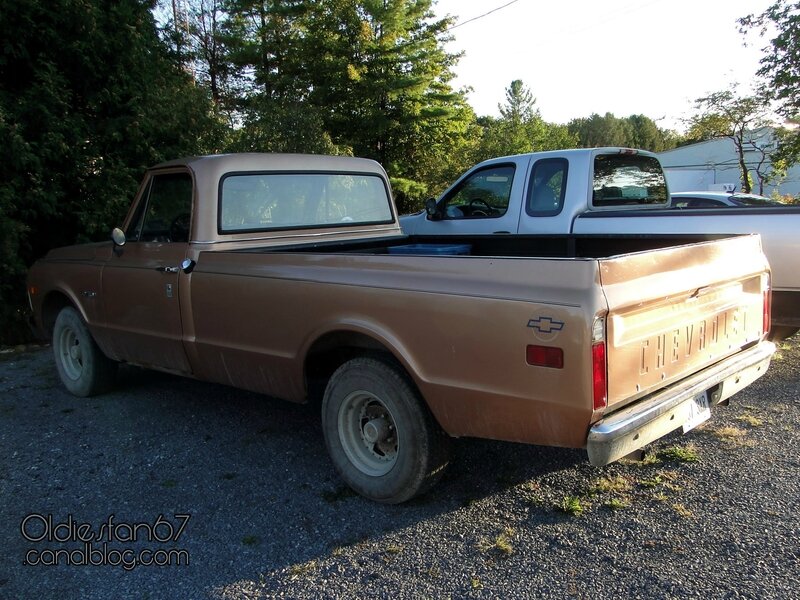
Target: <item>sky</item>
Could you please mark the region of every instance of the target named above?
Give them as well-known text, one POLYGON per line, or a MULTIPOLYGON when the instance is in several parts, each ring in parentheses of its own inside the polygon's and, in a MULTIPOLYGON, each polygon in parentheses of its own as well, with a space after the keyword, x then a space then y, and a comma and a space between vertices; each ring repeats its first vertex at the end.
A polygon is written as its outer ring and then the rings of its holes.
POLYGON ((455 69, 456 79, 451 83, 457 88, 472 87, 467 99, 478 115, 499 116, 497 105, 504 102, 505 90, 514 79, 521 79, 534 95, 543 120, 563 124, 572 119, 610 112, 619 118, 641 113, 655 120, 660 127, 685 131, 682 120, 692 115, 695 99, 739 83, 739 93, 750 93, 768 39, 739 33, 737 19, 752 13, 760 14, 773 0, 529 0, 463 0, 437 0, 432 8, 437 16, 457 16, 457 25, 449 32, 455 39, 446 46, 449 52, 465 52, 455 69), (458 24, 496 9, 500 9, 469 23, 458 24))

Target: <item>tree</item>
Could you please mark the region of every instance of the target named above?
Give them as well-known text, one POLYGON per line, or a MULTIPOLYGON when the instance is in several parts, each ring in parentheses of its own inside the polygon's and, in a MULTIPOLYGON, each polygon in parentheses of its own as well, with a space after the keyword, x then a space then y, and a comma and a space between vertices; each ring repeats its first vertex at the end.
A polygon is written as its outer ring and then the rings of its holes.
POLYGON ((465 137, 474 118, 463 93, 453 90, 450 83, 458 56, 445 51, 446 31, 451 22, 449 18, 434 20, 430 0, 332 0, 311 4, 302 49, 308 69, 302 76, 306 78, 309 104, 322 115, 326 130, 336 145, 351 149, 354 154, 378 160, 402 190, 410 206, 420 205, 424 196, 442 185, 444 177, 451 174, 463 155, 458 149, 468 141, 465 137))
POLYGON ((581 146, 586 147, 618 146, 623 147, 628 147, 633 135, 629 124, 623 120, 616 117, 611 113, 607 113, 603 116, 593 112, 588 118, 573 119, 568 125, 568 130, 579 138, 581 146))
POLYGON ((579 142, 582 147, 614 146, 635 148, 658 152, 675 147, 676 137, 674 133, 660 129, 652 119, 643 115, 632 115, 620 119, 609 112, 602 116, 595 113, 586 118, 573 119, 568 125, 568 130, 579 138, 579 142))
POLYGON ((743 96, 737 95, 735 84, 731 89, 714 93, 696 100, 695 106, 696 114, 688 119, 689 129, 687 136, 692 139, 703 140, 717 138, 726 138, 732 141, 736 155, 742 183, 742 191, 749 194, 752 190, 752 186, 746 153, 754 151, 761 155, 761 159, 757 166, 757 174, 760 193, 763 193, 763 186, 769 174, 765 172, 766 157, 769 151, 765 141, 764 128, 773 124, 769 117, 770 109, 768 98, 757 95, 743 96))
POLYGON ((315 5, 309 30, 309 40, 313 55, 321 64, 311 75, 311 100, 317 106, 328 109, 327 124, 334 140, 351 146, 356 153, 379 160, 393 176, 415 178, 414 172, 419 163, 420 153, 425 145, 443 143, 442 133, 449 123, 461 119, 464 95, 454 91, 449 84, 453 77, 451 69, 459 57, 445 51, 443 44, 446 29, 451 23, 449 18, 432 20, 431 0, 363 0, 359 2, 339 0, 315 5))
POLYGON ((536 100, 530 90, 525 86, 521 80, 514 80, 505 91, 506 101, 505 105, 498 105, 498 109, 503 119, 515 124, 519 124, 532 121, 539 116, 538 110, 535 106, 536 100))
POLYGON ((32 261, 54 246, 106 237, 112 226, 120 223, 145 167, 169 158, 216 148, 218 129, 210 115, 208 98, 174 60, 159 39, 149 3, 135 0, 55 0, 47 4, 34 0, 0 0, 0 35, 5 43, 0 59, 0 258, 0 321, 3 338, 15 336, 9 321, 17 322, 17 308, 24 305, 24 270, 32 261))
MULTIPOLYGON (((760 62, 761 66, 756 74, 767 82, 765 86, 769 98, 777 102, 779 114, 791 122, 796 122, 800 116, 800 36, 800 2, 791 2, 787 0, 777 0, 759 15, 751 14, 739 20, 742 33, 755 29, 763 36, 773 35, 768 44, 763 50, 764 54, 760 62)), ((779 137, 779 143, 773 163, 785 169, 800 160, 800 130, 795 129, 793 132, 783 131, 779 137)))
POLYGON ((233 86, 234 72, 229 60, 230 48, 230 39, 226 32, 228 21, 228 15, 223 9, 223 0, 199 0, 189 6, 187 15, 188 29, 194 48, 193 56, 198 80, 208 86, 214 107, 230 117, 235 108, 235 90, 233 86))
POLYGON ((776 31, 775 35, 764 49, 765 53, 760 62, 761 66, 757 74, 768 81, 772 97, 779 101, 783 115, 788 118, 796 118, 800 109, 800 53, 800 2, 791 2, 787 0, 778 0, 759 15, 751 14, 739 20, 742 32, 757 28, 762 36, 771 31, 776 31))
POLYGON ((565 126, 545 123, 535 105, 536 100, 531 91, 519 80, 514 80, 505 91, 506 103, 498 105, 500 118, 482 117, 477 121, 483 130, 480 146, 477 150, 476 160, 482 160, 492 157, 571 147, 577 145, 577 138, 568 132, 565 126))

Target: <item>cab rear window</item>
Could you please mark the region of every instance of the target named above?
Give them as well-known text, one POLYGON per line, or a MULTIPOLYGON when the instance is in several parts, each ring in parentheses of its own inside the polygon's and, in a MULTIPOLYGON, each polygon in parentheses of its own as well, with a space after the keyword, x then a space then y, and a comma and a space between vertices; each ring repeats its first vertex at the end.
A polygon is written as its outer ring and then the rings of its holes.
POLYGON ((625 154, 595 156, 593 182, 593 205, 597 207, 633 205, 666 204, 668 199, 666 180, 660 164, 656 158, 648 156, 625 154))
POLYGON ((346 226, 387 223, 393 222, 389 195, 383 180, 370 174, 308 173, 268 173, 249 172, 226 174, 220 181, 219 233, 251 232, 286 229, 346 226))

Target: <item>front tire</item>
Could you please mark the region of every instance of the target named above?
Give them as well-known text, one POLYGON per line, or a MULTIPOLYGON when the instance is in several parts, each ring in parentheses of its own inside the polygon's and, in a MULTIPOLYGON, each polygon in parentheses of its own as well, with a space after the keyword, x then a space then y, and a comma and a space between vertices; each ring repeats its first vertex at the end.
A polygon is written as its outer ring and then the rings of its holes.
POLYGON ((113 385, 117 367, 117 363, 106 357, 96 344, 80 314, 72 307, 64 307, 58 314, 53 331, 52 343, 58 375, 66 389, 75 396, 84 397, 92 396, 109 390, 113 385))
POLYGON ((437 482, 449 461, 449 438, 439 427, 413 384, 399 367, 386 361, 362 356, 344 363, 332 376, 326 388, 322 405, 322 422, 326 445, 335 468, 344 481, 360 495, 381 503, 400 503, 424 492, 437 482))

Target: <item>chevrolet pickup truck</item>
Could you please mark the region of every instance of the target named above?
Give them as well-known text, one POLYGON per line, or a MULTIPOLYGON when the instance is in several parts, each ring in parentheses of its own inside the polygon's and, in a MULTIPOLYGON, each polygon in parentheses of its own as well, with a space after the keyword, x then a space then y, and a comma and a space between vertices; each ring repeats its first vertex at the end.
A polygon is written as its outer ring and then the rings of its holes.
POLYGON ((640 236, 529 236, 511 241, 476 235, 457 244, 401 234, 386 172, 374 161, 345 157, 247 154, 191 158, 164 163, 148 170, 124 222, 106 242, 55 249, 31 268, 27 287, 37 329, 51 339, 57 371, 67 391, 81 397, 108 391, 120 361, 299 402, 320 400, 324 440, 336 471, 355 491, 378 502, 401 503, 431 487, 449 461, 448 442, 452 436, 471 436, 563 447, 586 448, 591 464, 603 466, 679 428, 689 429, 710 416, 712 408, 765 373, 776 346, 766 339, 770 311, 769 270, 756 235, 674 246, 640 236))
POLYGON ((438 200, 430 200, 425 212, 400 218, 402 230, 410 235, 532 234, 618 234, 689 235, 689 240, 705 234, 759 233, 772 270, 773 307, 772 314, 772 338, 781 339, 795 333, 800 325, 800 207, 791 206, 705 208, 688 211, 670 210, 667 182, 657 157, 649 152, 620 148, 598 148, 554 151, 497 158, 482 162, 463 174, 438 200))

